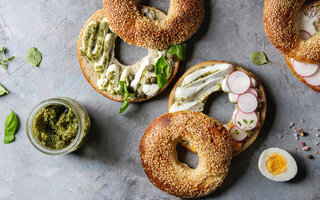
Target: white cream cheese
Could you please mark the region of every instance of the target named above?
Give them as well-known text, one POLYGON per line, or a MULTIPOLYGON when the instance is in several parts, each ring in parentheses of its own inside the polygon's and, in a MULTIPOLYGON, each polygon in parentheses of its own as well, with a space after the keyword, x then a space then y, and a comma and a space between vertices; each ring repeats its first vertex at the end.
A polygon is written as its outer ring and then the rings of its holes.
MULTIPOLYGON (((118 36, 110 31, 112 31, 108 26, 106 17, 101 22, 93 21, 89 23, 85 30, 82 40, 82 46, 80 49, 90 60, 94 62, 93 67, 96 72, 99 73, 99 77, 97 81, 97 85, 100 90, 105 90, 113 94, 118 94, 121 88, 120 87, 119 81, 125 81, 127 86, 131 86, 138 96, 142 94, 149 96, 153 96, 157 94, 160 89, 159 85, 153 81, 153 83, 146 83, 146 80, 155 79, 156 75, 153 71, 147 70, 150 65, 154 66, 160 57, 166 58, 166 50, 161 51, 152 49, 148 49, 148 55, 144 58, 140 64, 136 64, 129 66, 124 66, 114 59, 114 55, 115 41, 118 36), (133 80, 127 80, 130 75, 134 76, 133 80), (96 30, 99 26, 99 31, 96 30)), ((153 9, 145 8, 141 11, 145 16, 153 20, 157 20, 156 14, 153 9)), ((169 67, 169 77, 171 76, 172 70, 172 63, 167 60, 169 67)))
POLYGON ((233 67, 231 64, 227 64, 223 63, 224 64, 217 64, 200 69, 192 73, 185 77, 180 86, 176 88, 175 95, 175 103, 170 107, 170 112, 173 112, 183 110, 189 110, 201 112, 204 108, 205 101, 209 95, 213 93, 222 89, 222 85, 229 73, 233 71, 233 67))
POLYGON ((320 16, 317 12, 316 14, 317 11, 313 9, 313 7, 310 8, 303 11, 299 11, 296 16, 295 21, 295 26, 298 31, 299 31, 303 30, 308 32, 311 36, 315 35, 318 31, 317 32, 316 24, 319 23, 320 17, 320 16))

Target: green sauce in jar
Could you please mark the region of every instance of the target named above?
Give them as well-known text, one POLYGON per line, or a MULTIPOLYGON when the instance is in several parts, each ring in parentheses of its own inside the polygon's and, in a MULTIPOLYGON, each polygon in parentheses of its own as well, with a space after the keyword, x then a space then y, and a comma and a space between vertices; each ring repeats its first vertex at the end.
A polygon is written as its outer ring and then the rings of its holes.
POLYGON ((71 144, 76 137, 78 133, 79 129, 79 123, 77 118, 74 112, 68 107, 64 105, 60 104, 52 104, 45 107, 41 108, 34 118, 32 125, 33 133, 36 140, 41 144, 51 149, 58 150, 62 149, 66 147, 71 144))

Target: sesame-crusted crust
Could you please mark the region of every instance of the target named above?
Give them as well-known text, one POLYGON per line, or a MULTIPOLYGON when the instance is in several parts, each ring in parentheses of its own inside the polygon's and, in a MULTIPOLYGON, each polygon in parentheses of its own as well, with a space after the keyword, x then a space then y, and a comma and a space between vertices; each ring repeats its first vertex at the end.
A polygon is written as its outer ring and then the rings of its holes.
POLYGON ((204 18, 204 0, 170 0, 170 6, 167 17, 158 22, 153 21, 142 15, 137 7, 137 0, 104 0, 104 8, 106 11, 106 16, 112 29, 126 42, 133 45, 154 49, 165 49, 172 45, 182 43, 191 37, 199 28, 204 18))
POLYGON ((298 12, 303 6, 306 0, 266 0, 265 2, 263 20, 266 34, 273 45, 277 48, 284 54, 289 57, 293 58, 300 62, 309 63, 313 63, 315 64, 320 63, 320 34, 317 34, 310 38, 305 40, 300 37, 298 32, 295 27, 295 17, 298 12))
MULTIPOLYGON (((84 25, 80 33, 77 43, 77 51, 79 63, 82 71, 85 77, 92 87, 98 92, 104 96, 112 100, 122 102, 124 101, 124 97, 121 95, 115 95, 105 90, 100 90, 97 85, 97 82, 99 75, 95 70, 94 72, 93 63, 86 58, 88 57, 83 56, 80 51, 80 47, 82 46, 82 37, 87 26, 91 21, 95 20, 100 21, 104 18, 106 17, 105 14, 105 10, 102 9, 93 14, 87 21, 84 25)), ((171 77, 169 79, 165 87, 159 91, 156 95, 147 97, 145 98, 136 98, 132 100, 129 101, 132 102, 139 102, 147 100, 157 95, 166 89, 173 79, 178 71, 179 66, 180 62, 176 55, 174 58, 175 60, 174 65, 171 67, 173 68, 171 77)), ((155 9, 158 15, 165 16, 165 14, 160 11, 155 9)), ((145 57, 139 61, 134 65, 140 65, 142 61, 145 57)), ((121 64, 120 63, 115 59, 117 63, 121 64)), ((149 8, 151 8, 147 6, 143 6, 149 8)))
POLYGON ((285 56, 285 58, 287 65, 291 71, 298 79, 299 80, 303 83, 305 84, 313 90, 320 93, 320 86, 315 86, 311 85, 305 81, 304 77, 303 77, 295 72, 295 71, 292 64, 291 60, 292 59, 287 56, 285 56))
POLYGON ((207 115, 201 113, 189 111, 179 111, 181 112, 168 113, 163 115, 152 122, 146 130, 140 143, 140 156, 143 168, 151 183, 163 191, 181 198, 195 198, 207 195, 216 190, 223 182, 228 172, 232 155, 231 138, 223 125, 207 115), (182 141, 187 141, 191 143, 198 152, 199 163, 196 169, 191 169, 183 163, 179 162, 177 155, 176 144, 182 141))
MULTIPOLYGON (((265 92, 263 87, 259 79, 250 72, 243 68, 232 64, 234 68, 236 70, 245 72, 250 77, 255 79, 257 83, 256 89, 259 95, 260 103, 261 107, 259 109, 260 114, 259 115, 259 124, 252 131, 251 129, 252 135, 252 136, 247 138, 243 143, 240 151, 235 151, 233 152, 233 156, 235 156, 239 154, 245 150, 252 145, 258 136, 263 125, 266 117, 267 109, 267 102, 265 92)), ((217 64, 226 63, 231 64, 227 62, 223 61, 207 61, 198 64, 192 67, 185 72, 179 79, 174 86, 170 94, 168 101, 168 111, 169 111, 171 107, 175 102, 175 92, 177 87, 181 84, 185 77, 189 75, 191 73, 200 69, 208 66, 217 64)), ((182 144, 191 151, 195 152, 190 145, 191 144, 185 143, 187 144, 182 144)), ((234 123, 232 119, 227 123, 227 126, 232 126, 233 122, 234 123)))

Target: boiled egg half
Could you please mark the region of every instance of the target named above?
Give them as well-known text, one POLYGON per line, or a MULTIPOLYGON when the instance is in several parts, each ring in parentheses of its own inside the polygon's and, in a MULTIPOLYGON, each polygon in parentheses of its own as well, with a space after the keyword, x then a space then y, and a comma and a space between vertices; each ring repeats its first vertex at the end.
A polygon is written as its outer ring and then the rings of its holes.
POLYGON ((297 165, 295 159, 286 151, 282 149, 278 148, 270 148, 265 150, 264 150, 260 156, 258 164, 258 167, 261 173, 267 178, 274 181, 287 181, 293 178, 294 178, 297 173, 297 165))

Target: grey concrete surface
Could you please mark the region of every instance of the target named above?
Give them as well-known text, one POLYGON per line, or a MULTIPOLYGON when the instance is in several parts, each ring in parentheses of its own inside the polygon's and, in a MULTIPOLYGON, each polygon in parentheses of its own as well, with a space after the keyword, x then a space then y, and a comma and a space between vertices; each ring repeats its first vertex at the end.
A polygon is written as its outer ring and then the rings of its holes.
MULTIPOLYGON (((102 8, 102 0, 0 0, 0 46, 5 45, 8 49, 7 56, 15 55, 16 59, 10 63, 7 72, 0 68, 0 81, 11 93, 0 98, 0 139, 3 139, 4 121, 10 108, 18 114, 21 124, 14 143, 6 144, 0 143, 0 200, 53 200, 152 199, 177 199, 160 191, 150 183, 141 166, 139 154, 139 142, 148 124, 162 114, 166 113, 168 96, 172 86, 165 92, 154 99, 144 103, 131 105, 123 115, 117 114, 121 104, 105 98, 94 90, 87 82, 81 72, 76 53, 76 41, 83 24, 93 13, 102 8), (75 99, 87 108, 92 120, 92 127, 87 142, 76 152, 67 155, 54 157, 42 154, 32 147, 27 138, 25 130, 26 119, 34 106, 42 100, 59 96, 66 96, 75 99), (43 54, 43 60, 39 68, 34 68, 26 64, 24 57, 29 46, 36 46, 43 54)), ((320 95, 298 81, 286 67, 284 58, 271 44, 265 34, 262 21, 263 7, 263 0, 206 0, 206 18, 200 29, 188 42, 188 60, 183 63, 179 71, 179 76, 188 68, 200 62, 208 60, 226 60, 244 67, 258 76, 265 87, 268 99, 268 113, 267 120, 256 142, 247 150, 233 159, 229 174, 221 188, 205 199, 255 200, 257 199, 276 200, 320 199, 320 156, 315 155, 313 160, 306 159, 306 155, 320 149, 314 142, 320 140, 315 129, 320 128, 320 95), (290 182, 278 183, 265 179, 258 170, 257 163, 260 153, 268 147, 281 147, 291 152, 298 164, 299 169, 297 177, 290 182), (249 59, 250 52, 258 50, 265 51, 272 64, 261 66, 254 66, 249 59), (296 141, 289 127, 289 122, 295 122, 296 126, 309 132, 308 136, 296 141), (312 149, 308 152, 301 152, 300 141, 305 141, 312 149)), ((233 109, 232 104, 227 102, 227 95, 217 94, 209 100, 206 113, 222 121, 228 121, 233 109)), ((145 49, 130 46, 118 41, 117 57, 125 63, 132 64, 146 53, 145 49)), ((167 12, 169 0, 164 1, 143 1, 167 12)), ((195 155, 186 152, 186 160, 195 166, 195 155)))

